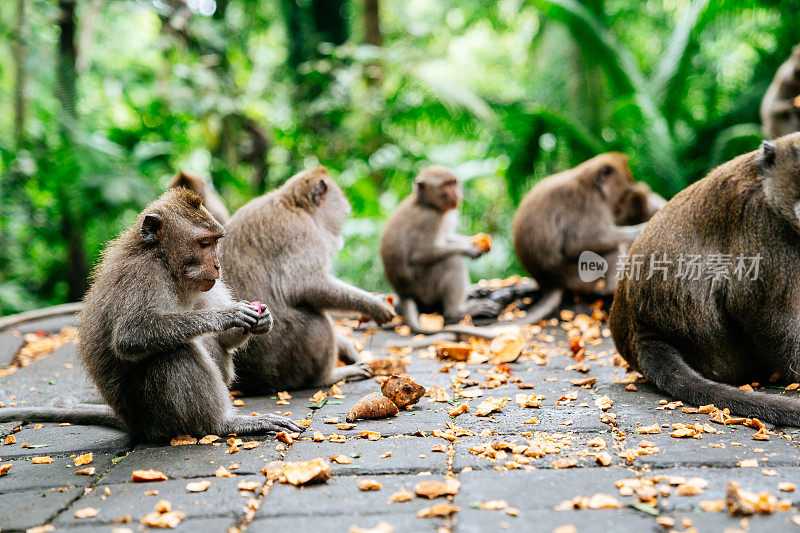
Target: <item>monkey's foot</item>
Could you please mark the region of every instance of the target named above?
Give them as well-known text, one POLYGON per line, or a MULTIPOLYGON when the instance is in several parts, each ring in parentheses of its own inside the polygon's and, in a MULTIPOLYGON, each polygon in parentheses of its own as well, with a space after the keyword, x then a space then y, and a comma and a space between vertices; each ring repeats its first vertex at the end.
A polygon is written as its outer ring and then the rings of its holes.
POLYGON ((228 433, 245 434, 263 434, 263 433, 287 431, 296 432, 302 432, 306 429, 287 417, 271 414, 266 414, 253 417, 249 416, 237 415, 227 422, 223 430, 224 434, 228 433))
POLYGON ((372 377, 373 373, 370 367, 361 362, 334 368, 332 372, 332 380, 331 384, 335 383, 343 379, 350 381, 363 380, 372 377))
POLYGON ((467 304, 466 313, 473 317, 495 317, 502 311, 503 307, 501 304, 495 301, 486 299, 475 299, 473 300, 468 300, 467 304))

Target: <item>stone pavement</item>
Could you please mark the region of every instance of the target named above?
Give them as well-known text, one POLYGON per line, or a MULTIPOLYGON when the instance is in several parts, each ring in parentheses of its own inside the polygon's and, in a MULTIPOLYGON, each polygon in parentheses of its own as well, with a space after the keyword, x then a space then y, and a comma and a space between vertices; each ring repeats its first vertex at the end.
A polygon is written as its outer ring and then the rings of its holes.
MULTIPOLYGON (((224 531, 245 527, 249 531, 347 531, 353 526, 369 529, 384 521, 398 531, 556 531, 667 531, 656 520, 683 531, 693 527, 702 532, 800 530, 791 520, 798 514, 798 492, 779 491, 779 483, 800 483, 799 430, 767 428, 766 440, 754 440, 755 429, 739 424, 723 425, 711 422, 709 414, 684 412, 683 406, 664 405, 665 398, 645 383, 626 384, 626 369, 614 365, 613 345, 607 336, 591 342, 592 323, 583 336, 587 343, 582 363, 574 359, 564 330, 582 323, 554 320, 535 330, 521 358, 495 370, 491 363, 454 364, 435 359, 430 349, 406 354, 408 375, 427 388, 439 386, 452 402, 422 401, 391 419, 358 421, 353 429, 339 429, 325 419, 343 420, 351 405, 365 394, 380 390, 375 379, 341 385, 342 395, 317 404, 309 400, 318 390, 296 391, 279 404, 278 396, 243 399, 242 412, 277 412, 311 420, 310 428, 291 444, 279 443, 273 435, 256 438, 258 446, 229 454, 226 443, 175 446, 131 443, 121 432, 97 427, 0 423, 0 439, 13 434, 17 443, 0 445, 0 463, 12 466, 0 479, 0 529, 4 533, 45 525, 68 531, 144 530, 139 521, 162 499, 186 515, 176 529, 184 531, 224 531), (792 511, 743 517, 702 510, 724 497, 729 481, 738 481, 747 491, 766 491, 793 504, 792 511), (349 455, 350 464, 332 463, 333 477, 325 483, 300 487, 268 481, 261 471, 270 460, 298 461, 349 455), (442 479, 450 473, 458 479, 461 488, 450 501, 461 510, 448 518, 418 518, 416 512, 446 499, 387 502, 395 490, 413 489, 420 480, 442 479), (131 472, 149 467, 164 472, 168 481, 132 484, 131 472), (499 412, 476 417, 476 407, 489 397, 511 399, 499 412), (74 456, 93 452, 94 475, 75 475, 74 456), (515 402, 517 394, 533 394, 541 399, 541 407, 521 407, 515 402), (188 493, 187 482, 210 481, 206 492, 188 493), (379 482, 380 490, 364 492, 357 485, 366 478, 379 482), (618 489, 619 479, 645 479, 632 489, 618 489), (674 438, 675 424, 693 425, 685 431, 695 437, 674 438), (468 412, 452 419, 448 413, 461 402, 470 406, 468 412), (76 510, 96 509, 96 516, 76 519, 76 510), (555 510, 574 498, 581 510, 555 510), (363 430, 380 432, 379 440, 360 438, 363 430), (50 456, 51 464, 33 464, 34 456, 50 456), (225 466, 234 476, 216 477, 219 466, 225 466), (244 481, 252 481, 256 490, 239 490, 244 481), (345 436, 342 443, 326 440, 334 433, 345 436), (312 441, 315 431, 323 434, 326 441, 312 441)), ((0 405, 43 405, 92 393, 69 343, 46 357, 0 379, 0 405)), ((385 342, 402 338, 385 329, 373 335, 355 334, 375 356, 386 357, 385 342)), ((0 369, 10 363, 19 341, 0 333, 0 369)), ((72 319, 68 317, 25 326, 29 332, 40 327, 53 332, 72 319)))

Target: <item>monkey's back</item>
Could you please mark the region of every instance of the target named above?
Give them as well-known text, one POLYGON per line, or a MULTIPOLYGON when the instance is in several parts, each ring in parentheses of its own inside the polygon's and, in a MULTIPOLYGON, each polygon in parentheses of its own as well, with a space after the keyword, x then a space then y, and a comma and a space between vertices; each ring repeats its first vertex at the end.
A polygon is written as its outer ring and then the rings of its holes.
POLYGON ((294 307, 292 300, 302 285, 326 275, 329 268, 331 249, 321 236, 311 216, 302 209, 292 208, 279 189, 249 202, 233 215, 226 226, 227 235, 222 244, 222 269, 227 283, 238 297, 259 300, 269 307, 273 316, 273 330, 268 334, 254 336, 235 359, 237 380, 235 386, 246 392, 262 393, 299 388, 312 384, 308 380, 325 373, 324 369, 333 363, 333 327, 327 315, 308 306, 294 307))
MULTIPOLYGON (((512 234, 516 254, 522 266, 543 286, 564 286, 571 273, 564 265, 573 258, 577 266, 577 258, 568 257, 565 248, 565 242, 579 243, 586 240, 587 220, 595 221, 594 227, 601 227, 610 220, 610 212, 602 206, 599 196, 583 190, 574 168, 542 179, 532 188, 519 204, 512 223, 512 234)), ((590 225, 587 245, 591 242, 593 229, 590 225)))
POLYGON ((640 274, 631 266, 619 282, 611 309, 610 326, 619 353, 636 368, 639 339, 666 339, 688 357, 687 362, 704 375, 718 381, 729 383, 751 381, 766 369, 773 367, 769 346, 782 341, 774 326, 784 322, 779 316, 787 307, 797 310, 796 267, 800 258, 797 234, 766 203, 754 151, 722 165, 677 195, 653 217, 628 251, 632 266, 642 257, 640 274), (731 279, 701 271, 699 281, 685 280, 678 275, 681 257, 685 275, 688 259, 700 256, 703 265, 711 258, 723 269, 727 263, 731 279), (759 274, 756 280, 737 281, 732 270, 738 258, 759 258, 759 274), (660 270, 648 280, 651 256, 657 265, 666 269, 666 280, 660 270), (763 254, 765 242, 770 242, 770 254, 763 254))

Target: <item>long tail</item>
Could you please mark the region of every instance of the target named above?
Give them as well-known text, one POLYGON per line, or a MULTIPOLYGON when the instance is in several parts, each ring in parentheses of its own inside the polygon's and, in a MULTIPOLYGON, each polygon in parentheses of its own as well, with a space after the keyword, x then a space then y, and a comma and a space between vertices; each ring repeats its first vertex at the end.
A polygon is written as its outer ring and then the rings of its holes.
POLYGON ((399 305, 401 313, 406 323, 409 327, 412 333, 416 334, 431 335, 439 332, 438 331, 425 329, 419 324, 419 312, 415 301, 411 298, 402 298, 399 305))
POLYGON ((515 325, 533 324, 545 318, 554 312, 559 306, 562 300, 564 291, 560 288, 549 288, 544 291, 538 301, 533 307, 529 308, 525 316, 514 320, 501 322, 501 325, 515 325))
POLYGON ((117 417, 107 405, 94 405, 82 404, 76 407, 64 408, 44 407, 40 408, 32 407, 17 408, 13 407, 0 409, 0 422, 16 421, 27 422, 66 422, 79 425, 97 425, 125 430, 125 425, 121 419, 117 417))
POLYGON ((660 389, 678 399, 696 405, 714 404, 719 409, 727 408, 733 413, 741 416, 756 417, 764 421, 779 425, 800 427, 800 401, 783 396, 739 389, 733 386, 713 381, 704 377, 687 364, 677 349, 664 341, 656 340, 648 340, 638 342, 638 358, 637 365, 642 373, 660 389))

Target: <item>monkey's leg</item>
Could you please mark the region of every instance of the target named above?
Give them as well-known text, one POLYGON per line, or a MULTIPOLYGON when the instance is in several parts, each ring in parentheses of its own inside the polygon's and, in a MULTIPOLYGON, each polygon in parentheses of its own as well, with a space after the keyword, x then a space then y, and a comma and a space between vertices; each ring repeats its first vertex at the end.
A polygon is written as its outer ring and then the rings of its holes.
POLYGON ((338 331, 335 331, 334 333, 338 357, 343 363, 350 365, 361 362, 360 354, 350 340, 338 331))
POLYGON ((220 434, 236 433, 238 435, 261 434, 271 432, 291 431, 294 432, 302 432, 306 429, 299 425, 289 418, 277 415, 269 414, 253 416, 240 415, 236 414, 229 417, 222 425, 220 434))

